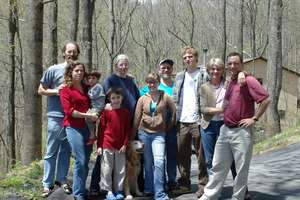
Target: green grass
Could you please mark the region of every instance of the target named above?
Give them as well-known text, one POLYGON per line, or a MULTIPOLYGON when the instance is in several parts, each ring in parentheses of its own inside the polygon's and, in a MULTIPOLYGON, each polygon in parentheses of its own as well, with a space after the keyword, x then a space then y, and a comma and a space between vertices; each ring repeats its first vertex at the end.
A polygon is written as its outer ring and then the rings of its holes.
POLYGON ((26 199, 37 200, 37 199, 41 199, 40 194, 41 189, 42 191, 41 180, 43 171, 42 167, 42 163, 39 161, 34 161, 30 166, 26 167, 22 165, 19 162, 14 168, 14 169, 9 172, 4 179, 0 180, 0 199, 4 198, 10 194, 14 194, 18 196, 20 196, 26 199))
MULTIPOLYGON (((42 187, 41 181, 43 172, 43 168, 42 161, 35 161, 28 167, 23 166, 19 163, 7 174, 5 178, 0 180, 0 199, 4 199, 11 194, 15 194, 26 199, 35 200, 42 199, 40 195, 41 195, 42 187)), ((259 142, 254 145, 254 154, 258 154, 275 149, 280 148, 292 143, 300 142, 300 124, 298 126, 284 130, 282 133, 275 135, 269 138, 263 140, 259 142)), ((73 159, 70 160, 73 162, 73 159)), ((95 157, 95 155, 91 156, 95 157)), ((96 159, 92 158, 90 159, 96 159)))
POLYGON ((290 128, 287 129, 280 133, 268 138, 266 138, 259 142, 254 145, 254 148, 253 153, 255 154, 259 154, 272 150, 282 148, 290 144, 300 142, 300 125, 297 125, 297 126, 290 128))

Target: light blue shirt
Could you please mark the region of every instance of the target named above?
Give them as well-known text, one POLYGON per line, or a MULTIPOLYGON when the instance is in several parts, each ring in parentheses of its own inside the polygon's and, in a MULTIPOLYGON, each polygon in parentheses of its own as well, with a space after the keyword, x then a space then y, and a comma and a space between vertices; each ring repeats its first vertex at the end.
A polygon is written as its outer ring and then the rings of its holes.
MULTIPOLYGON (((64 80, 64 74, 66 63, 63 63, 55 65, 49 67, 44 73, 40 81, 40 83, 50 89, 54 89, 59 87, 58 86, 62 84, 64 80)), ((62 117, 64 116, 59 96, 55 95, 53 96, 48 96, 47 98, 48 102, 47 111, 47 116, 52 117, 62 117)))
MULTIPOLYGON (((166 85, 161 82, 160 83, 158 89, 159 90, 161 90, 168 94, 170 96, 172 96, 174 84, 174 82, 172 82, 171 86, 166 85)), ((139 89, 140 95, 141 96, 142 96, 147 93, 149 92, 149 88, 148 85, 146 85, 144 86, 139 89)))

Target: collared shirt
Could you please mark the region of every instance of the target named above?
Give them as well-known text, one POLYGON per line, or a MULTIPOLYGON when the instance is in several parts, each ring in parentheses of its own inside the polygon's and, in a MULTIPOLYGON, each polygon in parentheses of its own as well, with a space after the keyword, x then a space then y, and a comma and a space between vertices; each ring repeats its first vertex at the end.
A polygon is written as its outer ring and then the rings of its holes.
POLYGON ((230 81, 227 89, 225 94, 224 107, 224 123, 229 126, 234 126, 239 124, 240 120, 253 117, 255 113, 255 102, 259 103, 267 98, 268 98, 269 94, 267 92, 257 80, 252 76, 246 76, 246 85, 240 86, 236 79, 230 81))

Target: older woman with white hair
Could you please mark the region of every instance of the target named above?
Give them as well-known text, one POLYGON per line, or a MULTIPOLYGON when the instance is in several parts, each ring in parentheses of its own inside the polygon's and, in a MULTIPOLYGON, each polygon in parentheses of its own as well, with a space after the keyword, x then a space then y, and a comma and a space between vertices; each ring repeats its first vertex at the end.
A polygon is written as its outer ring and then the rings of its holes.
MULTIPOLYGON (((122 107, 127 108, 130 112, 131 116, 134 116, 134 112, 135 110, 136 104, 139 98, 140 97, 138 88, 135 83, 133 77, 128 75, 128 71, 130 67, 129 59, 127 55, 123 54, 121 54, 116 57, 114 67, 114 73, 109 76, 104 80, 103 85, 104 91, 106 94, 108 90, 113 87, 122 88, 122 90, 124 94, 124 98, 122 103, 122 107)), ((96 195, 99 191, 100 173, 100 158, 98 155, 92 174, 92 178, 90 187, 90 191, 92 195, 96 195)))

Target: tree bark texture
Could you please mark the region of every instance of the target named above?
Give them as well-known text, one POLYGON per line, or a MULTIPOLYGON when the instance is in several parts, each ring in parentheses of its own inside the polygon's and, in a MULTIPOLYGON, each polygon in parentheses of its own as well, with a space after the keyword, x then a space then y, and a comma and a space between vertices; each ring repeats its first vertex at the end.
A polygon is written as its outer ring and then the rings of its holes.
POLYGON ((57 0, 52 0, 54 1, 49 2, 47 6, 48 6, 47 12, 48 16, 47 18, 48 20, 48 30, 49 42, 49 46, 47 49, 48 53, 47 60, 48 58, 48 63, 47 61, 46 66, 50 66, 58 63, 57 57, 58 55, 57 36, 57 17, 58 11, 57 0))
POLYGON ((267 79, 267 88, 270 95, 270 98, 272 101, 267 111, 270 129, 267 133, 272 134, 279 133, 281 130, 279 113, 278 112, 278 104, 282 82, 282 9, 283 7, 282 0, 270 0, 269 30, 268 32, 269 42, 268 50, 267 79))
POLYGON ((41 96, 37 94, 37 91, 42 73, 43 39, 43 0, 27 0, 24 2, 25 6, 25 16, 26 24, 25 35, 24 54, 25 58, 24 77, 25 84, 24 99, 25 104, 24 113, 24 126, 22 150, 22 162, 26 165, 30 164, 33 160, 41 158, 42 125, 42 102, 41 96))
POLYGON ((69 26, 69 40, 72 41, 77 41, 78 26, 79 14, 79 0, 72 0, 70 1, 69 2, 69 26))
POLYGON ((87 69, 91 70, 93 68, 92 65, 92 28, 93 22, 92 24, 93 18, 94 8, 95 0, 85 0, 83 1, 82 2, 83 21, 82 38, 82 52, 83 61, 87 68, 87 69))

